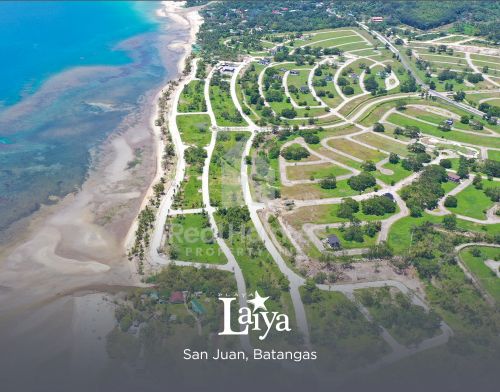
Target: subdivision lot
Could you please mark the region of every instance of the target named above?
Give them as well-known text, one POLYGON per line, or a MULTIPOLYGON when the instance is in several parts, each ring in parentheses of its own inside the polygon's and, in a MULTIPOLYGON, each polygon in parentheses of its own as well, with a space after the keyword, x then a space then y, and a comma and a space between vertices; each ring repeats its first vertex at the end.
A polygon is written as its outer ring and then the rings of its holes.
POLYGON ((408 155, 408 151, 405 144, 390 140, 390 139, 380 136, 373 132, 369 132, 359 135, 353 136, 353 139, 366 143, 375 147, 386 151, 395 153, 403 157, 408 155))
POLYGON ((486 265, 484 261, 491 260, 496 261, 500 260, 500 248, 481 246, 469 247, 465 248, 461 251, 459 256, 468 268, 476 277, 480 282, 483 288, 494 298, 497 303, 500 303, 500 279, 493 270, 486 265), (479 254, 474 256, 472 251, 473 247, 479 250, 479 254))
POLYGON ((470 185, 462 191, 457 194, 456 196, 458 203, 457 207, 453 208, 449 208, 449 210, 457 214, 467 216, 478 219, 485 219, 486 215, 485 211, 493 206, 493 203, 490 198, 485 195, 483 189, 476 189, 474 186, 470 185))
POLYGON ((335 177, 351 173, 349 171, 343 168, 338 166, 331 163, 321 163, 323 164, 311 165, 307 165, 287 166, 286 169, 287 178, 290 180, 305 180, 313 178, 314 179, 319 179, 327 177, 333 175, 335 177))
POLYGON ((170 257, 175 260, 187 261, 214 264, 223 264, 228 261, 213 237, 213 233, 209 225, 208 216, 201 214, 187 214, 185 215, 178 215, 169 221, 169 233, 168 242, 170 257))
POLYGON ((371 149, 347 139, 333 139, 328 141, 328 145, 338 150, 363 160, 371 160, 377 162, 385 158, 387 155, 374 149, 371 149))
POLYGON ((176 119, 178 128, 180 132, 182 140, 184 144, 192 145, 202 147, 209 144, 211 136, 210 125, 211 124, 209 114, 188 114, 184 115, 179 115, 176 119))

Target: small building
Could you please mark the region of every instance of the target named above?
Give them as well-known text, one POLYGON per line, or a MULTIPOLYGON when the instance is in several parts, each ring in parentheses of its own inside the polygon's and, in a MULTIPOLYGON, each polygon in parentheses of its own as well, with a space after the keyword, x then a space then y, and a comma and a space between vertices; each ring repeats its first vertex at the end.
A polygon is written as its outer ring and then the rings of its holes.
POLYGON ((380 16, 373 16, 375 17, 371 17, 371 22, 374 23, 380 23, 384 21, 384 17, 380 16))
POLYGON ((184 303, 184 295, 183 293, 179 291, 175 291, 170 295, 169 302, 172 304, 177 304, 184 303))
POLYGON ((325 77, 325 81, 328 82, 333 81, 333 77, 329 75, 325 77))
POLYGON ((453 182, 458 183, 460 182, 460 178, 457 174, 453 173, 449 173, 447 174, 448 180, 449 180, 453 182))
POLYGON ((273 80, 281 81, 282 79, 282 77, 280 75, 276 74, 275 73, 272 77, 273 80))
POLYGON ((259 60, 259 63, 263 65, 269 65, 271 61, 271 60, 267 58, 263 58, 259 60))
POLYGON ((290 73, 290 75, 299 75, 299 71, 295 70, 291 70, 290 73))
POLYGON ((335 235, 329 235, 326 242, 327 242, 329 246, 333 249, 341 249, 341 246, 339 238, 335 235))
POLYGON ((288 70, 286 68, 282 67, 278 70, 281 72, 285 72, 288 70))
POLYGON ((301 86, 300 89, 300 91, 304 94, 305 94, 309 93, 310 89, 309 91, 309 87, 304 85, 305 86, 301 86))
POLYGON ((394 201, 394 197, 393 194, 392 194, 388 192, 386 193, 385 193, 382 195, 388 198, 393 201, 394 201))
POLYGON ((221 72, 226 73, 232 73, 230 74, 234 73, 234 72, 236 68, 233 66, 226 66, 228 65, 221 67, 221 72))
POLYGON ((452 124, 453 126, 453 119, 450 118, 446 120, 446 124, 451 126, 452 124))
POLYGON ((205 313, 206 312, 203 306, 195 299, 194 298, 191 302, 191 307, 193 311, 194 312, 199 315, 201 315, 205 313))

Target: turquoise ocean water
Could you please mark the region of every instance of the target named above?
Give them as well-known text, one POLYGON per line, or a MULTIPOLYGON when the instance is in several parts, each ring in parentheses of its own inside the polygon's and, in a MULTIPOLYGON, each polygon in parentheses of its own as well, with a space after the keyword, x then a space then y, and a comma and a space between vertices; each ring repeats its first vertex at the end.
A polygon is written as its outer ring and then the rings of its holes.
POLYGON ((90 151, 98 146, 113 131, 136 125, 130 122, 141 121, 141 116, 130 116, 144 110, 144 101, 138 98, 160 86, 175 69, 174 55, 171 65, 163 63, 157 48, 177 32, 169 32, 167 23, 156 18, 155 11, 160 5, 154 2, 68 2, 0 2, 0 119, 0 232, 48 202, 50 195, 62 196, 77 189, 85 179, 90 161, 90 151))

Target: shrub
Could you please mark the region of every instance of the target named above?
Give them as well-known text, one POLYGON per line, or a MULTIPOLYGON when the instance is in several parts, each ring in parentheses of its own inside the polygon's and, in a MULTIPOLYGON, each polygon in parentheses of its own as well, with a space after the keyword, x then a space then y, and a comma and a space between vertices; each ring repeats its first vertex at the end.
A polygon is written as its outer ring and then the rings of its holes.
POLYGON ((359 175, 351 177, 348 180, 348 185, 354 190, 359 191, 363 191, 368 188, 373 187, 376 183, 375 177, 371 174, 366 172, 363 172, 359 174, 359 175))
POLYGON ((310 155, 309 151, 302 146, 295 144, 292 145, 284 148, 281 152, 281 154, 285 159, 290 160, 301 160, 302 158, 306 158, 310 155))
POLYGON ((332 189, 336 188, 336 180, 335 176, 331 175, 330 175, 320 181, 320 184, 321 188, 326 189, 332 189))
POLYGON ((448 208, 453 208, 457 207, 458 203, 456 196, 450 195, 448 196, 447 196, 444 202, 444 206, 448 208))

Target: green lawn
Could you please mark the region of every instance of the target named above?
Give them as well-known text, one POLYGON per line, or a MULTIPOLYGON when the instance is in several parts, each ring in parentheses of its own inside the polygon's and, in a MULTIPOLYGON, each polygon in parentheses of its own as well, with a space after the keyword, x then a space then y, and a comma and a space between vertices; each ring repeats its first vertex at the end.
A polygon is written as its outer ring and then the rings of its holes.
POLYGON ((290 95, 296 104, 300 106, 316 106, 320 104, 317 102, 311 92, 305 93, 300 92, 300 88, 304 86, 308 87, 308 80, 311 70, 298 70, 299 74, 297 75, 288 74, 287 81, 287 85, 289 89, 293 85, 298 91, 295 93, 290 92, 290 95))
POLYGON ((458 203, 457 208, 450 208, 448 209, 454 213, 467 216, 478 219, 486 219, 485 210, 489 209, 494 203, 492 202, 490 198, 485 195, 483 190, 477 190, 474 186, 470 185, 462 191, 456 195, 458 203))
POLYGON ((287 166, 286 171, 288 180, 303 180, 312 178, 317 179, 324 178, 331 175, 338 176, 345 175, 350 173, 349 171, 343 168, 333 164, 325 163, 314 165, 309 165, 287 166))
POLYGON ((403 116, 397 113, 393 113, 388 117, 387 121, 400 126, 418 126, 422 132, 439 138, 482 146, 500 148, 500 140, 496 138, 470 134, 458 131, 454 131, 444 132, 438 129, 436 126, 424 123, 415 119, 411 119, 403 116))
POLYGON ((371 160, 377 162, 387 157, 387 155, 377 150, 368 148, 347 139, 333 139, 328 141, 328 145, 336 149, 362 160, 371 160))
POLYGON ((201 189, 202 188, 201 175, 198 171, 196 167, 189 165, 186 170, 186 177, 182 183, 180 190, 176 193, 173 207, 177 209, 184 209, 201 208, 203 205, 201 189))
MULTIPOLYGON (((305 200, 315 198, 347 197, 359 194, 358 192, 351 189, 347 183, 347 180, 337 181, 337 187, 334 189, 322 189, 319 184, 302 184, 289 187, 282 187, 282 197, 284 198, 305 200)), ((372 190, 367 188, 366 192, 370 192, 372 190)))
POLYGON ((220 206, 243 205, 243 195, 241 187, 240 178, 241 157, 245 143, 249 136, 249 132, 219 132, 216 144, 210 165, 209 176, 210 201, 213 206, 220 206))
MULTIPOLYGON (((303 224, 307 223, 318 224, 330 224, 349 221, 349 219, 337 217, 337 214, 340 204, 329 204, 327 205, 321 205, 296 208, 291 214, 284 216, 285 220, 296 229, 300 230, 303 224)), ((361 221, 370 221, 385 220, 394 214, 388 213, 381 216, 373 215, 367 215, 361 212, 361 205, 360 207, 360 211, 354 214, 355 217, 361 221)), ((397 208, 395 212, 396 213, 400 210, 397 208)))
POLYGON ((363 242, 349 241, 344 238, 343 233, 339 228, 330 228, 326 230, 321 230, 317 232, 318 237, 322 240, 326 238, 330 235, 335 234, 339 239, 343 250, 344 249, 352 249, 365 248, 374 245, 376 241, 377 235, 370 237, 365 234, 363 236, 363 242))
POLYGON ((500 279, 496 275, 484 262, 489 259, 492 260, 500 258, 500 248, 481 246, 482 247, 477 247, 481 252, 480 256, 474 257, 471 252, 472 247, 464 248, 460 253, 460 257, 462 260, 470 270, 479 280, 484 289, 494 298, 496 302, 500 303, 500 279))
POLYGON ((207 108, 206 107, 204 92, 204 80, 194 80, 187 84, 186 84, 181 94, 178 107, 178 111, 182 113, 191 112, 205 112, 207 108))
POLYGON ((382 181, 390 186, 393 180, 395 184, 396 183, 409 176, 413 173, 407 170, 402 167, 401 163, 394 164, 390 163, 386 163, 383 167, 384 168, 392 170, 394 174, 390 175, 382 174, 379 170, 373 172, 374 176, 382 181))
POLYGON ((210 98, 212 106, 216 119, 217 125, 222 126, 246 126, 248 125, 236 108, 232 100, 230 92, 230 85, 228 80, 222 78, 219 85, 215 85, 212 79, 212 83, 210 86, 210 98))
POLYGON ((385 151, 395 153, 401 157, 405 157, 409 153, 405 144, 390 140, 390 139, 380 136, 373 132, 369 132, 357 136, 353 136, 353 139, 358 140, 367 144, 371 145, 376 148, 381 149, 385 151))
POLYGON ((335 47, 339 45, 346 44, 364 42, 361 38, 353 33, 346 33, 345 32, 346 36, 339 37, 330 39, 325 41, 316 43, 308 46, 312 47, 310 48, 318 48, 316 47, 324 48, 335 47))
POLYGON ((193 145, 200 147, 208 145, 211 139, 210 122, 210 117, 206 114, 188 114, 184 115, 178 115, 176 119, 177 125, 181 135, 182 140, 184 144, 193 145))
MULTIPOLYGON (((404 254, 410 246, 412 242, 412 229, 414 226, 418 226, 427 221, 436 224, 441 224, 443 217, 431 215, 424 213, 422 217, 417 218, 408 216, 395 222, 391 227, 388 238, 388 242, 396 254, 404 254)), ((488 233, 492 235, 500 233, 500 224, 488 225, 483 225, 459 219, 457 219, 457 227, 462 230, 473 232, 488 233)))
POLYGON ((492 160, 499 161, 500 161, 500 151, 492 150, 488 150, 488 158, 492 160))
POLYGON ((177 216, 170 221, 170 227, 168 241, 168 245, 171 258, 175 260, 197 262, 213 264, 225 264, 227 260, 214 238, 209 224, 208 217, 201 214, 186 214, 177 216))

